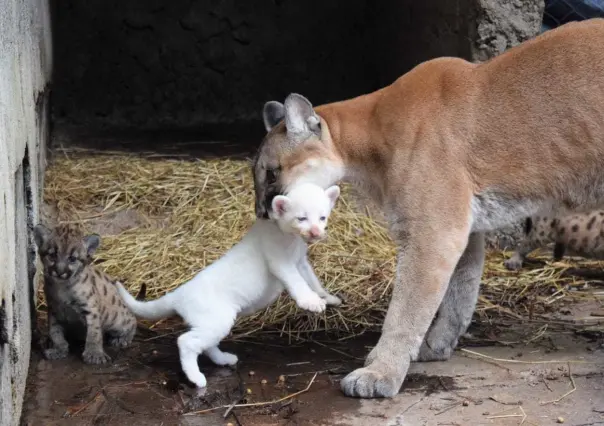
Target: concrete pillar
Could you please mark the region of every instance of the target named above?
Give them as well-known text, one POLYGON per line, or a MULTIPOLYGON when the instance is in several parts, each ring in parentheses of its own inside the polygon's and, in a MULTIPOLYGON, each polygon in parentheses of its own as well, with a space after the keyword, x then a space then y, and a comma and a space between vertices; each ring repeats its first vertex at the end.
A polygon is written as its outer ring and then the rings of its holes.
POLYGON ((31 348, 32 320, 34 316, 35 274, 35 251, 32 235, 32 228, 37 220, 42 191, 46 146, 48 135, 48 88, 52 66, 52 53, 49 8, 47 0, 0 0, 0 266, 0 426, 19 424, 31 348))

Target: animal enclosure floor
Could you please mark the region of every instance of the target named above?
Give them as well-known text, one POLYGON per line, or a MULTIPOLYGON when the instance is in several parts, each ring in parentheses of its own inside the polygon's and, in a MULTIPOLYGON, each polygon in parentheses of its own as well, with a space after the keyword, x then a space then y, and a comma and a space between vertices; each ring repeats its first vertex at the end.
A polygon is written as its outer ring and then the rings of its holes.
MULTIPOLYGON (((604 425, 604 350, 598 348, 600 342, 568 333, 552 333, 548 328, 529 343, 508 343, 533 339, 533 333, 517 336, 500 324, 484 321, 478 324, 483 330, 471 330, 475 337, 460 347, 489 357, 481 357, 459 350, 449 362, 414 363, 400 394, 391 400, 362 400, 344 397, 339 388, 339 380, 348 372, 360 366, 378 336, 370 333, 340 342, 315 333, 306 341, 290 341, 287 334, 272 336, 259 332, 243 340, 225 342, 223 349, 236 353, 240 360, 237 370, 213 366, 205 357, 200 357, 200 367, 208 379, 208 392, 203 399, 191 400, 192 390, 181 371, 176 344, 180 323, 171 319, 153 330, 141 329, 132 347, 119 351, 107 348, 114 362, 106 366, 86 366, 81 360, 81 348, 75 348, 68 359, 50 362, 43 359, 37 349, 33 350, 22 420, 22 425, 204 425, 342 425, 347 426, 416 425, 553 425, 562 416, 566 426, 604 425), (251 407, 234 407, 225 419, 225 413, 234 402, 240 404, 261 404, 251 407), (508 344, 482 343, 491 340, 508 344), (190 412, 215 409, 203 413, 190 412)), ((153 144, 137 141, 126 143, 120 138, 110 145, 106 136, 97 141, 85 136, 72 136, 70 140, 86 141, 83 146, 130 152, 135 148, 153 151, 156 155, 180 157, 195 151, 188 143, 175 145, 160 139, 153 144)), ((100 217, 87 223, 91 231, 106 235, 116 235, 140 224, 137 212, 126 209, 113 215, 100 217)), ((601 308, 601 302, 592 300, 567 308, 570 316, 581 318, 601 308)), ((51 206, 43 205, 43 219, 55 216, 51 206)), ((215 145, 216 149, 241 151, 241 146, 215 145)), ((69 144, 55 134, 58 152, 69 144)), ((197 147, 206 154, 211 150, 206 145, 197 147)), ((44 315, 40 315, 40 328, 44 330, 44 315)))
POLYGON ((192 389, 181 371, 175 339, 178 333, 142 329, 130 348, 118 351, 107 348, 115 362, 106 366, 88 366, 82 363, 79 348, 75 349, 68 359, 50 362, 33 353, 22 421, 23 425, 226 425, 387 425, 554 425, 561 416, 568 425, 604 425, 604 355, 595 342, 567 335, 544 339, 539 344, 477 347, 467 349, 490 357, 479 357, 459 350, 449 362, 414 363, 399 395, 391 400, 359 400, 345 397, 339 390, 339 381, 343 375, 362 364, 362 359, 377 339, 378 335, 368 335, 340 342, 317 336, 311 341, 289 342, 287 336, 224 343, 223 348, 238 354, 240 361, 236 370, 213 366, 205 357, 200 357, 200 365, 208 380, 208 390, 203 399, 191 400, 192 389), (285 400, 252 407, 234 407, 224 419, 227 405, 276 401, 281 398, 285 400), (286 397, 309 387, 307 391, 291 398, 286 397), (217 408, 197 415, 190 412, 217 408))

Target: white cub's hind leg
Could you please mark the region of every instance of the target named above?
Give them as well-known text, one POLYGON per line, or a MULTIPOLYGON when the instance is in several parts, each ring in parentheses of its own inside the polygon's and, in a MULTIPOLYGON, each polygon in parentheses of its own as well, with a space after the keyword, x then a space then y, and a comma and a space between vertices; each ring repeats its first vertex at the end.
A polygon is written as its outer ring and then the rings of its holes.
POLYGON ((227 336, 233 324, 233 321, 227 321, 223 324, 217 324, 214 317, 214 323, 201 326, 195 326, 189 331, 181 335, 177 340, 182 368, 188 379, 199 388, 203 388, 207 385, 207 380, 200 370, 197 361, 198 357, 201 353, 217 346, 222 339, 227 336))
POLYGON ((232 366, 238 363, 238 357, 234 354, 226 352, 220 350, 218 346, 214 346, 204 351, 204 353, 214 364, 222 366, 227 365, 232 366))

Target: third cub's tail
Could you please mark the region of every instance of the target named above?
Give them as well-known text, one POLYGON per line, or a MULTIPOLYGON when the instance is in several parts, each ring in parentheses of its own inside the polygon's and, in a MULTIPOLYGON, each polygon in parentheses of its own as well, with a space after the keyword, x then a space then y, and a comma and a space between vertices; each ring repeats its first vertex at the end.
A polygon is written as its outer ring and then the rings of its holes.
MULTIPOLYGON (((176 314, 176 313, 172 306, 171 294, 167 294, 155 300, 149 301, 141 301, 132 296, 123 286, 120 282, 116 282, 117 289, 126 306, 133 312, 135 316, 150 320, 159 320, 176 314)), ((138 296, 140 297, 142 292, 141 290, 138 296)))

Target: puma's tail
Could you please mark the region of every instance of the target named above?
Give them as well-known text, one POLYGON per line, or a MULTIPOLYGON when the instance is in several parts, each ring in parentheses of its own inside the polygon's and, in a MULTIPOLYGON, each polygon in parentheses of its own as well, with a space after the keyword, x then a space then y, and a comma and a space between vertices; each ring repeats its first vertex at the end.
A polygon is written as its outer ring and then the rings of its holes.
MULTIPOLYGON (((149 301, 141 301, 131 295, 120 282, 116 282, 117 289, 122 299, 126 305, 132 312, 135 316, 150 320, 159 320, 176 314, 176 313, 172 305, 171 294, 167 294, 155 300, 149 301)), ((141 288, 137 297, 140 297, 146 293, 146 286, 143 285, 145 289, 141 288)))

